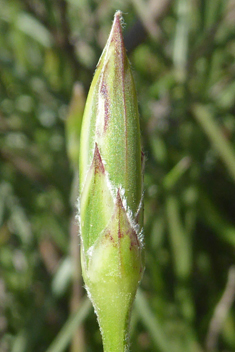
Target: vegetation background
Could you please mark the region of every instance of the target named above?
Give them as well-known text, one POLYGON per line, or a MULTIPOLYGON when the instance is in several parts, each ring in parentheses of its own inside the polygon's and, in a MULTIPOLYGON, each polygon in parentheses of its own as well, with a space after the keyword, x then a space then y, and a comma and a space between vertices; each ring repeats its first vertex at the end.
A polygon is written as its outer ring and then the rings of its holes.
POLYGON ((134 307, 131 328, 132 351, 179 352, 235 352, 235 202, 235 0, 228 0, 47 0, 0 0, 0 352, 75 352, 102 351, 101 339, 94 313, 87 298, 80 275, 78 238, 74 204, 77 196, 77 164, 79 131, 83 108, 95 67, 108 36, 115 10, 119 9, 124 12, 124 38, 136 81, 141 119, 143 150, 146 156, 145 183, 145 221, 146 269, 134 307))

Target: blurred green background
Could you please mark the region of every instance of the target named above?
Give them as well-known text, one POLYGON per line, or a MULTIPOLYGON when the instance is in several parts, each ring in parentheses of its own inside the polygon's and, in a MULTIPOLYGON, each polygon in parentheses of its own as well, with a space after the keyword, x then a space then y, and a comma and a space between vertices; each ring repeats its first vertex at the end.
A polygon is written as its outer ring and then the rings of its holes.
POLYGON ((146 269, 134 307, 131 328, 131 351, 182 352, 230 352, 235 351, 235 167, 235 0, 212 0, 0 0, 0 352, 75 352, 102 351, 101 339, 93 309, 87 299, 80 273, 75 201, 77 197, 77 166, 79 131, 85 101, 94 70, 108 36, 115 10, 119 9, 124 12, 124 38, 134 73, 138 93, 143 150, 146 157, 145 180, 145 225, 146 269))

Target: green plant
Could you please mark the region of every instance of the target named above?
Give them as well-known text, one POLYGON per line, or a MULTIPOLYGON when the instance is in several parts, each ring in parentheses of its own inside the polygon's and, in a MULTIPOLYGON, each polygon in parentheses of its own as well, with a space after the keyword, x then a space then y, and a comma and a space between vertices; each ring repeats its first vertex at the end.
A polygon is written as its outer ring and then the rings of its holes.
POLYGON ((142 176, 139 119, 137 101, 134 83, 129 63, 126 54, 122 36, 121 21, 121 12, 117 11, 115 16, 110 35, 100 60, 90 89, 84 114, 81 136, 80 155, 80 227, 82 243, 81 255, 83 276, 87 290, 96 311, 103 339, 103 343, 105 352, 119 352, 128 350, 130 312, 139 282, 142 276, 143 270, 142 251, 143 247, 142 230, 142 176))

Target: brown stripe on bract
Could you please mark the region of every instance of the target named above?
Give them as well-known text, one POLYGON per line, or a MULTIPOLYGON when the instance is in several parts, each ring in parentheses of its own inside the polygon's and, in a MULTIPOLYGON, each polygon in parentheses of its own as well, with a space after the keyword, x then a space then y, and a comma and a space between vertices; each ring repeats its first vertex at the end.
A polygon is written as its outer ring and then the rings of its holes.
MULTIPOLYGON (((122 17, 120 11, 117 11, 115 15, 112 29, 111 33, 110 43, 109 45, 113 44, 115 48, 115 63, 117 66, 118 72, 120 68, 121 70, 121 79, 124 80, 124 64, 125 50, 122 33, 121 22, 122 17)), ((102 95, 104 99, 104 110, 105 114, 104 119, 104 131, 102 132, 106 132, 108 125, 108 124, 110 117, 110 113, 109 94, 107 85, 108 75, 109 69, 108 71, 109 62, 107 62, 104 69, 100 88, 100 92, 102 95)), ((118 83, 119 83, 118 79, 120 78, 116 76, 117 82, 118 83)))
MULTIPOLYGON (((109 103, 108 94, 107 84, 105 82, 104 76, 103 79, 101 83, 100 92, 102 94, 104 101, 104 110, 105 114, 104 119, 104 131, 102 132, 106 132, 108 126, 108 122, 110 117, 110 107, 109 103)), ((105 71, 104 74, 105 76, 105 71)))
POLYGON ((128 155, 127 157, 128 151, 128 141, 127 122, 126 99, 125 88, 124 84, 125 78, 125 70, 126 52, 123 39, 121 21, 122 23, 122 15, 121 11, 117 11, 114 17, 114 21, 112 31, 111 44, 113 41, 116 52, 115 62, 117 71, 118 73, 117 82, 121 84, 122 96, 123 113, 125 132, 124 130, 125 136, 125 168, 124 173, 127 174, 128 172, 128 165, 127 161, 128 155))

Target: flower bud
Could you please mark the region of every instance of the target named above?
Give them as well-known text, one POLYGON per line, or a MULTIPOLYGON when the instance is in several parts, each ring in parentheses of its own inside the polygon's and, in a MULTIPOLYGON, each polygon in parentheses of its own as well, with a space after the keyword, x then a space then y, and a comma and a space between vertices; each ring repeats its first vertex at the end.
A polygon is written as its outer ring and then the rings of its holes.
POLYGON ((80 227, 82 247, 82 271, 87 290, 95 308, 102 334, 105 352, 126 351, 128 347, 128 327, 131 309, 137 288, 143 272, 142 247, 142 200, 143 188, 142 181, 139 118, 136 94, 133 78, 123 42, 121 24, 121 14, 119 10, 115 15, 110 35, 97 67, 89 93, 85 109, 81 134, 80 155, 80 227))

